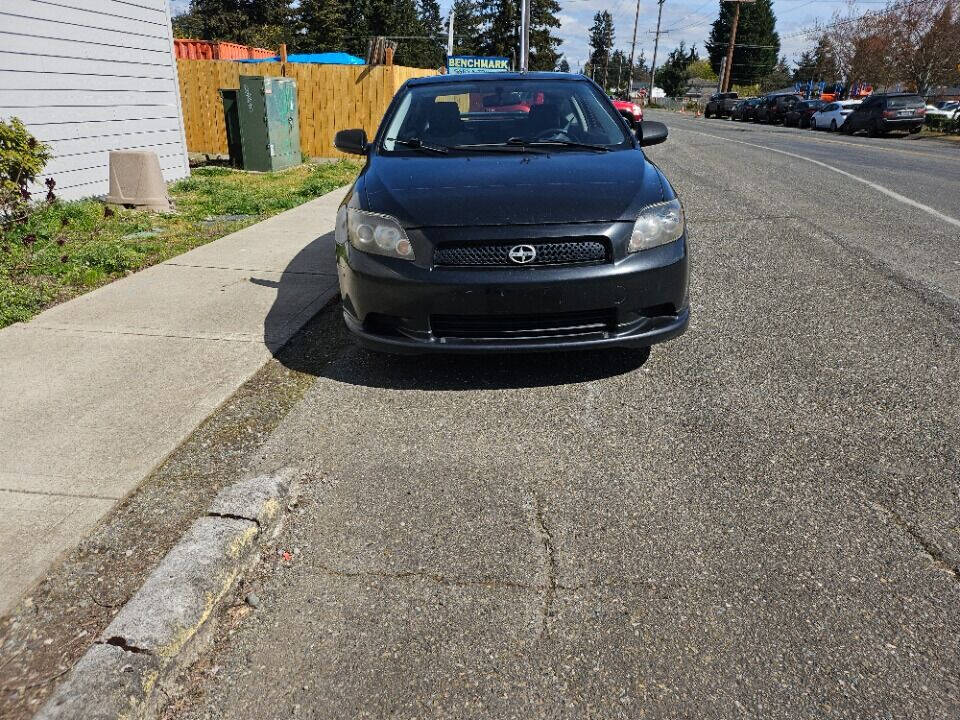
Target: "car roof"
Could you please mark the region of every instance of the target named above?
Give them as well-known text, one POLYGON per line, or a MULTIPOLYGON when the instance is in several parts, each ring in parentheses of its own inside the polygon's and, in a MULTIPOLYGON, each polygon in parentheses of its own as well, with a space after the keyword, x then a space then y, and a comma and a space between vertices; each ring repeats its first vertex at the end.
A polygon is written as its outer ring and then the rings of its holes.
POLYGON ((410 79, 406 83, 409 87, 436 84, 445 84, 461 82, 492 81, 537 80, 565 80, 581 82, 589 82, 588 78, 580 73, 545 72, 540 71, 536 72, 495 72, 473 73, 454 75, 437 75, 410 79))

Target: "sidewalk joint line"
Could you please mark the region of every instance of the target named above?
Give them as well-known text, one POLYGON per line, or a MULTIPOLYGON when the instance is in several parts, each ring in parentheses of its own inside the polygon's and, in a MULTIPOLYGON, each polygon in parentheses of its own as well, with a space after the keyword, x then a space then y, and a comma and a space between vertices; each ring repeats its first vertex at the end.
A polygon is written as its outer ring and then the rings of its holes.
POLYGON ((265 268, 235 267, 229 266, 203 265, 168 261, 161 265, 191 268, 250 272, 259 273, 265 273, 301 275, 313 275, 333 278, 337 277, 336 273, 332 272, 301 270, 280 270, 265 268))
POLYGON ((262 338, 252 338, 216 336, 188 335, 181 335, 159 331, 153 332, 145 330, 140 331, 126 330, 110 330, 99 328, 86 328, 68 325, 47 325, 40 322, 29 322, 25 326, 49 331, 72 332, 80 334, 86 333, 108 335, 114 335, 148 337, 161 337, 175 339, 202 340, 263 344, 267 341, 262 338))
POLYGON ((31 495, 35 495, 76 498, 83 499, 95 499, 116 501, 120 500, 121 497, 104 495, 52 491, 36 490, 28 490, 5 487, 0 487, 0 492, 15 493, 31 495))

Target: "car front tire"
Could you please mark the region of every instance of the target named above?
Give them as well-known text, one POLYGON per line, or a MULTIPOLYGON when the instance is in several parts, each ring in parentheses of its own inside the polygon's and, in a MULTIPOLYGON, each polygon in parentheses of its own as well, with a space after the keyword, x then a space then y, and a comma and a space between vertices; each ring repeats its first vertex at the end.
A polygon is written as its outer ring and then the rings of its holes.
POLYGON ((838 127, 836 121, 837 120, 831 120, 830 127, 830 132, 836 132, 838 127))

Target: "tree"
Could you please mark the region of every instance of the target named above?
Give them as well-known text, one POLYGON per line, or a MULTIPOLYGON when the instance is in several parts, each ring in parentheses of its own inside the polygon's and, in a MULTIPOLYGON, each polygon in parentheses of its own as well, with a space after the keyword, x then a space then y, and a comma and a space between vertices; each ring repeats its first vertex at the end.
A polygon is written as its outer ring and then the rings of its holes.
POLYGON ((297 23, 300 30, 292 47, 296 52, 309 53, 341 51, 346 50, 347 5, 341 0, 301 0, 297 9, 297 23))
POLYGON ((566 58, 567 57, 562 57, 559 62, 556 69, 558 72, 569 73, 570 71, 570 67, 569 63, 566 58))
POLYGON ((529 70, 537 70, 550 71, 556 67, 559 57, 558 47, 563 41, 554 35, 552 31, 560 27, 560 21, 557 17, 560 12, 560 6, 557 0, 531 0, 530 38, 530 47, 529 70))
POLYGON ((690 77, 688 67, 700 59, 695 46, 691 47, 689 51, 686 50, 685 44, 682 40, 680 45, 669 53, 665 62, 657 72, 657 82, 663 89, 668 97, 677 97, 682 95, 686 89, 687 83, 690 77))
POLYGON ((687 73, 689 78, 698 78, 713 81, 719 81, 718 75, 713 70, 708 59, 698 59, 690 63, 687 68, 687 73))
POLYGON ((610 55, 614 44, 615 34, 612 16, 607 10, 595 14, 594 23, 590 30, 589 43, 591 50, 589 61, 589 66, 591 70, 591 76, 605 88, 608 84, 608 79, 610 55))
POLYGON ((633 80, 634 86, 649 84, 650 78, 650 68, 647 63, 644 51, 641 50, 639 57, 635 58, 635 62, 633 74, 633 80))
POLYGON ((446 45, 445 24, 441 16, 438 0, 417 0, 417 14, 419 22, 419 34, 428 39, 421 40, 410 50, 409 57, 417 67, 439 68, 445 64, 446 45))
POLYGON ((818 82, 823 81, 831 83, 839 79, 839 73, 835 51, 831 42, 827 36, 823 35, 818 40, 816 45, 811 49, 802 52, 792 75, 792 79, 797 82, 818 82))
MULTIPOLYGON (((731 84, 754 84, 772 71, 777 62, 780 49, 780 39, 775 29, 776 19, 771 6, 771 0, 758 0, 748 3, 740 3, 740 11, 731 71, 731 84)), ((736 2, 721 2, 718 19, 713 23, 711 33, 706 45, 712 68, 719 75, 722 60, 727 54, 736 2)))
POLYGON ((957 39, 960 28, 960 0, 895 0, 881 10, 858 15, 850 8, 845 18, 835 14, 833 22, 822 29, 835 49, 838 67, 845 80, 850 84, 864 82, 881 86, 903 86, 924 95, 933 85, 955 82, 958 77, 956 66, 960 61, 960 44, 957 39))
MULTIPOLYGON (((439 67, 442 63, 444 41, 438 3, 434 0, 367 0, 363 15, 365 35, 371 37, 384 36, 397 38, 398 45, 395 60, 398 64, 419 67, 439 67)), ((366 53, 365 42, 361 53, 366 53)))
POLYGON ((772 71, 762 78, 760 84, 760 90, 765 93, 785 88, 793 83, 792 75, 785 56, 781 56, 780 60, 774 67, 772 71))
POLYGON ((452 8, 455 13, 454 32, 454 54, 461 55, 475 55, 480 54, 484 24, 480 0, 456 0, 453 4, 452 8))
POLYGON ((492 56, 510 57, 516 67, 519 48, 519 35, 520 13, 516 0, 487 0, 481 7, 481 16, 484 22, 484 30, 480 45, 481 54, 492 56))
POLYGON ((290 0, 191 0, 189 11, 174 18, 173 24, 176 37, 189 37, 206 40, 236 42, 275 49, 281 43, 295 44, 294 15, 290 0))

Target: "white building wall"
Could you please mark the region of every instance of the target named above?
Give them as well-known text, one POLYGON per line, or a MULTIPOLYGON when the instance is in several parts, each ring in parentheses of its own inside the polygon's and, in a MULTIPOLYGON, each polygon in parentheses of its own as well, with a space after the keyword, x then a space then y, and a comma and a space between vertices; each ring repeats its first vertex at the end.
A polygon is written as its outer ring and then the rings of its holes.
POLYGON ((108 156, 110 150, 127 149, 153 150, 158 154, 166 181, 188 176, 189 171, 167 0, 0 0, 0 118, 19 117, 37 138, 50 144, 54 156, 42 175, 56 179, 58 196, 63 199, 107 194, 109 185, 108 156))

